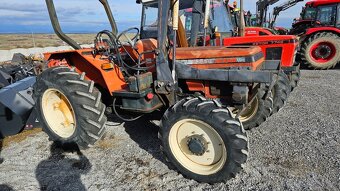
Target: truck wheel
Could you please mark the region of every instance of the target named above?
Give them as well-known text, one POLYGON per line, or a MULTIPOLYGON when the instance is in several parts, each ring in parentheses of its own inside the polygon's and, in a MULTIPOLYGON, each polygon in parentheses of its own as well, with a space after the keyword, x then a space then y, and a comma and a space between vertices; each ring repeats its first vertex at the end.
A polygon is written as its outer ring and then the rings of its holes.
POLYGON ((94 86, 94 82, 85 80, 85 74, 80 75, 67 67, 56 67, 45 70, 42 74, 38 76, 36 84, 34 86, 34 98, 36 102, 36 110, 42 122, 43 130, 47 133, 51 140, 63 145, 73 144, 76 143, 80 148, 85 149, 94 144, 105 133, 105 124, 107 120, 106 116, 104 114, 105 110, 105 106, 101 101, 101 94, 94 86))
POLYGON ((334 67, 339 62, 340 58, 340 38, 339 36, 332 33, 322 32, 324 33, 318 33, 312 36, 306 40, 302 43, 301 52, 300 51, 301 60, 305 62, 308 66, 308 67, 316 69, 328 69, 334 67))
POLYGON ((244 127, 244 129, 249 130, 255 127, 257 127, 261 124, 266 121, 267 118, 271 115, 273 108, 273 99, 272 95, 270 95, 266 98, 264 98, 265 94, 265 90, 261 88, 259 88, 256 96, 248 106, 245 110, 242 111, 239 118, 242 123, 244 127))
POLYGON ((290 92, 291 94, 291 89, 290 82, 287 76, 284 72, 280 72, 278 76, 278 78, 277 82, 274 86, 272 90, 273 98, 273 110, 272 114, 277 113, 285 104, 288 99, 290 92))
POLYGON ((211 183, 224 182, 233 177, 242 169, 242 165, 246 162, 248 154, 248 143, 247 136, 243 128, 241 123, 233 118, 227 109, 222 108, 220 103, 211 100, 209 101, 202 98, 189 98, 182 100, 166 111, 161 121, 159 136, 162 143, 161 149, 169 162, 174 165, 176 169, 186 177, 201 182, 211 183))

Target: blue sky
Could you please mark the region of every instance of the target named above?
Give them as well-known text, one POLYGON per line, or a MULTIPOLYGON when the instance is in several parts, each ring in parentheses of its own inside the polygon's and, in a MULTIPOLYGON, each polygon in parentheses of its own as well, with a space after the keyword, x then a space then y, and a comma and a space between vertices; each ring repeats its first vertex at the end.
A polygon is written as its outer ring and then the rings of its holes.
MULTIPOLYGON (((28 1, 20 0, 12 0, 10 1, 0 0, 0 33, 53 33, 46 7, 45 0, 32 0, 28 1)), ((96 32, 103 29, 110 29, 105 12, 98 0, 55 0, 55 4, 61 25, 65 32, 96 32)), ((141 6, 135 3, 137 0, 108 0, 117 23, 120 30, 127 29, 125 28, 139 25, 141 6)), ((280 14, 277 24, 279 26, 290 27, 293 18, 298 17, 304 2, 301 2, 296 6, 280 14)), ((245 10, 250 10, 255 13, 255 7, 256 0, 244 0, 245 4, 245 10)), ((287 0, 282 0, 276 4, 278 5, 287 0)), ((269 10, 273 10, 271 6, 269 10)))

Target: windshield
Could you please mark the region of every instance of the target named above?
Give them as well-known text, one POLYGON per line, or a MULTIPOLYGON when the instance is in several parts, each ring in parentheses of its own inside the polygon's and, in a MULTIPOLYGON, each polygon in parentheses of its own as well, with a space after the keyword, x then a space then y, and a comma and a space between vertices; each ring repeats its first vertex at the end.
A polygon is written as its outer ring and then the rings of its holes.
POLYGON ((330 5, 326 6, 320 6, 318 12, 317 20, 320 21, 321 24, 326 25, 333 25, 335 24, 336 16, 336 11, 337 7, 335 5, 329 6, 330 5))
MULTIPOLYGON (((212 2, 211 0, 210 11, 210 16, 209 20, 210 25, 210 29, 214 29, 213 28, 217 29, 216 33, 217 32, 223 33, 226 32, 230 33, 233 29, 233 25, 232 23, 226 7, 223 1, 224 0, 213 0, 212 2)), ((187 8, 189 9, 182 10, 180 13, 180 17, 183 24, 187 32, 191 31, 193 19, 192 15, 193 9, 191 8, 187 8)), ((200 32, 203 32, 204 29, 203 25, 204 13, 202 10, 201 13, 200 32)), ((194 10, 197 11, 199 10, 194 10)))
POLYGON ((210 8, 211 6, 210 16, 212 28, 214 28, 216 27, 218 32, 229 32, 233 30, 232 24, 226 7, 223 0, 212 0, 211 3, 210 8))
POLYGON ((158 10, 158 8, 151 7, 145 6, 143 8, 143 15, 142 24, 142 28, 147 29, 145 28, 150 28, 157 27, 158 10))
POLYGON ((316 16, 316 8, 310 7, 306 7, 303 11, 301 17, 302 20, 314 20, 316 16))
POLYGON ((141 28, 140 33, 140 39, 153 38, 157 39, 157 29, 158 21, 157 23, 158 15, 158 8, 152 4, 146 4, 148 5, 143 5, 142 10, 141 28))

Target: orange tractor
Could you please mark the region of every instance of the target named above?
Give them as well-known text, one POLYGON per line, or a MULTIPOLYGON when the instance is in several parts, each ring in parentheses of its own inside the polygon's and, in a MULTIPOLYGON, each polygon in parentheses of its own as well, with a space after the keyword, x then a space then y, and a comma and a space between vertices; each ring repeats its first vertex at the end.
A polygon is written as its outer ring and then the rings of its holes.
MULTIPOLYGON (((100 0, 108 15, 113 31, 102 30, 96 35, 93 48, 82 49, 79 45, 61 31, 54 5, 52 0, 46 0, 53 27, 58 36, 74 48, 74 50, 49 53, 45 55, 50 67, 37 77, 37 81, 34 87, 34 98, 37 112, 40 117, 44 130, 52 140, 64 145, 75 143, 84 149, 92 145, 105 134, 106 107, 112 107, 115 114, 125 121, 134 120, 136 115, 149 114, 158 111, 165 111, 160 123, 159 138, 162 144, 161 149, 170 163, 186 177, 207 183, 223 182, 233 177, 240 171, 248 156, 248 138, 239 119, 240 113, 247 109, 255 98, 266 100, 272 96, 271 90, 275 83, 279 72, 280 61, 265 61, 261 48, 250 46, 220 47, 179 47, 181 25, 179 21, 179 11, 192 7, 195 0, 157 0, 157 19, 153 26, 156 30, 149 33, 152 37, 143 36, 138 28, 130 28, 117 35, 117 28, 109 6, 106 0, 100 0), (239 112, 235 115, 227 107, 237 108, 239 112), (123 42, 123 37, 128 42, 123 42)), ((153 3, 149 0, 143 0, 138 3, 153 3)), ((262 112, 270 112, 272 105, 268 105, 267 110, 262 112)))
MULTIPOLYGON (((270 115, 279 111, 284 105, 288 99, 291 90, 297 86, 300 74, 299 65, 295 64, 295 54, 298 48, 298 41, 296 37, 291 35, 250 36, 237 37, 229 15, 223 0, 206 1, 200 0, 196 0, 193 5, 193 8, 189 8, 181 11, 180 19, 184 26, 179 28, 181 36, 179 46, 185 47, 206 46, 259 46, 264 54, 266 61, 271 61, 275 62, 279 61, 282 69, 278 76, 277 82, 272 89, 272 96, 266 100, 255 98, 249 107, 240 114, 240 118, 243 123, 245 129, 250 129, 259 125, 267 119, 270 115), (268 112, 268 105, 274 105, 270 107, 272 113, 268 112), (206 22, 208 27, 203 26, 206 22)), ((153 10, 158 7, 153 3, 147 2, 143 4, 141 34, 141 38, 154 37, 156 29, 154 20, 156 12, 153 10)), ((237 108, 231 108, 234 112, 238 113, 237 108)))

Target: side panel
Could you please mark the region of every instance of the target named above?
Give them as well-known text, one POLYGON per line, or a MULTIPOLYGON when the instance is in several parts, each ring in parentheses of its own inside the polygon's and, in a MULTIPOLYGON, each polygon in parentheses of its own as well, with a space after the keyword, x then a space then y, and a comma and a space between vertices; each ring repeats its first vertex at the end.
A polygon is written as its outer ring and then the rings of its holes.
POLYGON ((223 46, 242 45, 247 45, 258 46, 263 50, 264 56, 266 60, 274 60, 281 59, 281 67, 290 67, 294 65, 295 60, 295 56, 298 46, 298 42, 295 36, 285 35, 275 35, 271 36, 267 36, 249 37, 237 37, 227 38, 223 39, 223 46), (278 54, 274 57, 273 54, 278 54))

